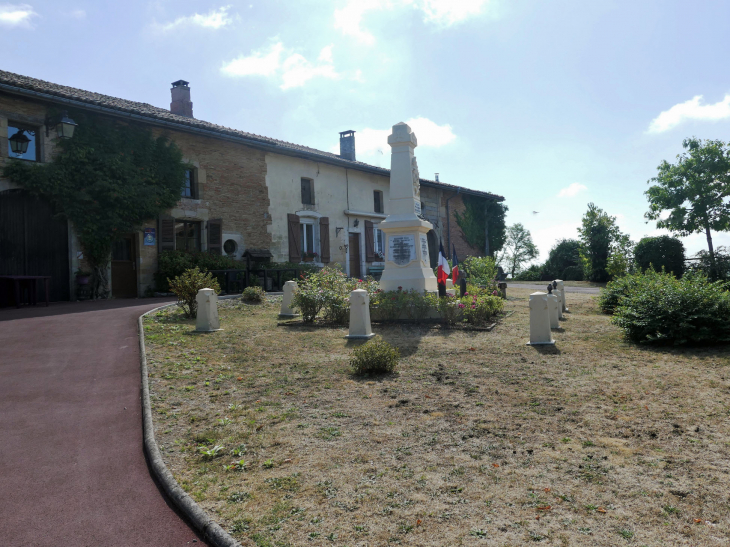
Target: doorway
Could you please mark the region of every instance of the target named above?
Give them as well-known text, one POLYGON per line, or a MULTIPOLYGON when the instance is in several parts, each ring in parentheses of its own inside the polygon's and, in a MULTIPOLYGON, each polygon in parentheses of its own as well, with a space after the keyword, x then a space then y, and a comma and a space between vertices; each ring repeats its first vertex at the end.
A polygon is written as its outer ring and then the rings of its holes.
POLYGON ((349 234, 349 245, 348 249, 349 255, 349 269, 350 277, 361 279, 362 277, 361 273, 360 254, 360 239, 359 234, 349 234))
POLYGON ((111 274, 112 296, 119 298, 135 298, 138 296, 137 287, 137 275, 135 234, 126 234, 113 243, 111 266, 111 274))

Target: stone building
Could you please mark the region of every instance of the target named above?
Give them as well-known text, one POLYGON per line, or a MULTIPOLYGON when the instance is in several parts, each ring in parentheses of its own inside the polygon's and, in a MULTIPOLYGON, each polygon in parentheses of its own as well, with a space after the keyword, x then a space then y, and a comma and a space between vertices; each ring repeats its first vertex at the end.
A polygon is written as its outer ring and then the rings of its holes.
MULTIPOLYGON (((220 126, 194 118, 189 84, 182 80, 172 83, 170 110, 47 82, 0 70, 0 170, 11 156, 28 161, 52 162, 57 137, 49 130, 48 113, 59 109, 80 110, 147 127, 157 134, 164 134, 178 145, 191 169, 187 171, 182 196, 176 207, 155 219, 150 219, 138 233, 122 235, 115 245, 110 268, 111 295, 118 297, 140 297, 153 282, 159 252, 170 249, 224 253, 239 259, 247 249, 269 249, 275 261, 340 262, 350 275, 362 276, 379 263, 384 243, 376 225, 388 215, 389 170, 356 161, 354 131, 340 133, 340 155, 220 126), (24 155, 12 154, 9 140, 19 132, 31 139, 24 155)), ((75 299, 74 271, 83 265, 83 252, 69 222, 58 219, 50 204, 32 197, 5 179, 0 178, 0 275, 52 275, 51 300, 75 299)), ((503 201, 503 197, 422 178, 421 189, 423 215, 435 225, 428 242, 437 250, 439 237, 454 244, 460 257, 483 254, 483 250, 469 248, 455 221, 454 212, 464 209, 463 194, 503 201)))

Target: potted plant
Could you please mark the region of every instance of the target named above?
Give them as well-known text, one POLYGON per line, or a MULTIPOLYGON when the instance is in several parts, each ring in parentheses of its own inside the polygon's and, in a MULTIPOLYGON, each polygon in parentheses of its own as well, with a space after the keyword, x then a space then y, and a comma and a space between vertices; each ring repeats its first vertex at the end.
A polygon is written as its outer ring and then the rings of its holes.
POLYGON ((76 282, 79 285, 88 285, 92 274, 80 269, 75 272, 76 282))
POLYGON ((306 262, 312 262, 317 260, 318 254, 315 252, 307 252, 303 253, 303 261, 306 262))

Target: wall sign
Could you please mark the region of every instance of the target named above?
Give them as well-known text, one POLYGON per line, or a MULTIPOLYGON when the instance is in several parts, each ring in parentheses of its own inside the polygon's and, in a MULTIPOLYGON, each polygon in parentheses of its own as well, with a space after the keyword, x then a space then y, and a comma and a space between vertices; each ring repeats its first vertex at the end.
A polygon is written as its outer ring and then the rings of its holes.
POLYGON ((427 234, 420 234, 421 254, 421 258, 424 264, 428 266, 430 265, 430 261, 428 247, 427 234))
POLYGON ((415 240, 413 235, 395 235, 389 237, 388 259, 398 265, 403 266, 415 259, 415 240))
POLYGON ((156 228, 144 228, 144 246, 156 246, 156 228))

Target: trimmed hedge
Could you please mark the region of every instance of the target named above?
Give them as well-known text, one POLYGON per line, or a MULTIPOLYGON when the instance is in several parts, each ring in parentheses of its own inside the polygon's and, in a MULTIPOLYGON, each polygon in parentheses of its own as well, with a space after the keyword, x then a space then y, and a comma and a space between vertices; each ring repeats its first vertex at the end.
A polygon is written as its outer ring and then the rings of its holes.
POLYGON ((668 236, 659 236, 657 237, 645 237, 640 240, 634 249, 635 263, 638 268, 643 271, 652 267, 657 271, 662 271, 663 268, 667 273, 672 273, 677 277, 681 277, 684 272, 685 254, 685 250, 681 241, 675 238, 668 236))

